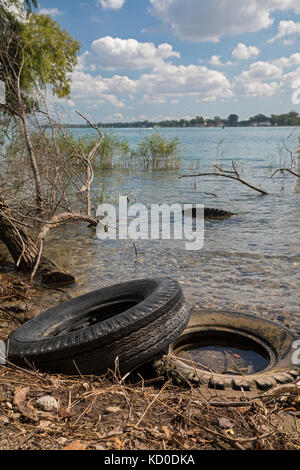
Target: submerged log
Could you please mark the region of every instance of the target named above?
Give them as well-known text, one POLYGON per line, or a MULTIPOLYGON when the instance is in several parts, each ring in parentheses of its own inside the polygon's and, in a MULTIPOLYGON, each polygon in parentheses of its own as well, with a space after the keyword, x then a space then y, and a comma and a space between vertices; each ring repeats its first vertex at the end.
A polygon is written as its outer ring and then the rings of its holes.
MULTIPOLYGON (((0 198, 0 239, 7 247, 17 267, 21 270, 31 272, 34 268, 39 254, 39 250, 35 242, 25 226, 14 220, 11 212, 6 202, 3 198, 0 198)), ((65 270, 43 256, 42 255, 40 262, 38 272, 41 276, 41 279, 43 283, 49 286, 58 285, 69 285, 75 282, 75 277, 65 271, 65 270)))

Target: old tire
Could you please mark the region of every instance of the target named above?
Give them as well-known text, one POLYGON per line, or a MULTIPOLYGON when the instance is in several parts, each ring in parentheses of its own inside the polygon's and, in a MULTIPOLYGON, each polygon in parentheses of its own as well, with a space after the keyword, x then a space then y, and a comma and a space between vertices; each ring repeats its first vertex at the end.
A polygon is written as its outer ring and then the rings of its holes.
POLYGON ((115 367, 115 361, 118 356, 118 365, 121 372, 129 371, 152 359, 156 355, 167 349, 169 345, 186 327, 189 317, 180 285, 176 281, 169 279, 145 279, 116 285, 98 290, 63 303, 37 316, 12 333, 7 340, 8 362, 22 366, 31 365, 42 371, 71 375, 82 374, 101 374, 115 367))
POLYGON ((233 217, 237 214, 231 212, 213 208, 209 208, 205 207, 204 210, 204 218, 207 219, 224 219, 233 217))
POLYGON ((300 374, 300 365, 295 365, 295 356, 295 350, 297 338, 288 330, 279 324, 257 317, 237 312, 208 310, 191 311, 189 324, 186 330, 170 345, 168 355, 156 363, 159 374, 164 373, 172 376, 181 382, 185 380, 199 385, 204 384, 211 388, 223 390, 229 388, 248 391, 252 389, 266 390, 278 384, 284 384, 294 381, 300 374), (178 356, 179 350, 188 349, 191 344, 201 344, 201 338, 214 337, 220 338, 220 334, 228 338, 237 337, 246 343, 255 344, 268 360, 268 366, 262 371, 246 375, 217 374, 212 371, 205 370, 178 356))
MULTIPOLYGON (((231 218, 235 216, 236 214, 231 212, 213 208, 204 207, 204 218, 205 220, 216 219, 222 219, 220 220, 231 218)), ((186 216, 194 218, 201 217, 202 217, 202 212, 201 210, 198 214, 196 208, 191 208, 193 209, 189 209, 183 210, 183 215, 186 216)))

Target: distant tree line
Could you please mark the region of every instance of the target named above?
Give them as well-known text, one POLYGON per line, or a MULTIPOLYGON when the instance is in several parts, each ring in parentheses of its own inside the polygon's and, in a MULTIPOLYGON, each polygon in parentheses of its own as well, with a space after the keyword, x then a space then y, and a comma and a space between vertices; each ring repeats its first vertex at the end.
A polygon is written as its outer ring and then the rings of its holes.
MULTIPOLYGON (((131 122, 118 122, 104 123, 100 122, 95 124, 101 128, 169 128, 200 127, 242 127, 265 126, 300 126, 300 117, 298 113, 292 110, 290 113, 267 116, 263 114, 259 114, 249 118, 248 120, 241 120, 237 114, 230 114, 227 119, 217 116, 211 119, 205 119, 204 117, 198 116, 190 120, 185 119, 175 120, 168 120, 157 122, 147 120, 131 122)), ((65 127, 70 128, 85 128, 90 126, 85 125, 69 124, 65 124, 65 127)))

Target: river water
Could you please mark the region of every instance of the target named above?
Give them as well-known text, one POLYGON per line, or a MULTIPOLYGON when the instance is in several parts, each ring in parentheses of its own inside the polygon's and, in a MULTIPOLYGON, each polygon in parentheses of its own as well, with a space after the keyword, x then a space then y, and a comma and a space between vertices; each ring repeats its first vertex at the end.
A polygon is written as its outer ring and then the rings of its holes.
MULTIPOLYGON (((187 301, 192 306, 222 309, 232 309, 280 321, 287 326, 294 328, 300 317, 300 257, 299 250, 300 192, 293 192, 294 180, 293 176, 277 177, 274 181, 269 177, 279 165, 289 164, 290 156, 285 146, 296 156, 300 129, 277 128, 178 129, 160 129, 161 133, 167 138, 178 137, 184 148, 185 161, 180 173, 212 171, 213 164, 218 163, 229 169, 233 159, 245 179, 269 192, 269 196, 263 196, 232 180, 212 177, 179 179, 177 171, 147 171, 131 172, 119 170, 107 170, 96 173, 95 187, 104 186, 106 196, 128 196, 130 201, 148 204, 155 203, 203 203, 207 206, 233 211, 239 215, 229 220, 205 221, 205 242, 202 251, 186 251, 183 243, 179 241, 136 241, 138 258, 131 241, 102 241, 96 238, 95 231, 82 224, 54 231, 46 241, 46 255, 64 266, 77 278, 77 284, 69 291, 73 297, 110 284, 148 277, 170 276, 180 282, 187 301)), ((143 129, 123 129, 114 131, 118 136, 125 137, 134 148, 142 138, 156 131, 143 129)))

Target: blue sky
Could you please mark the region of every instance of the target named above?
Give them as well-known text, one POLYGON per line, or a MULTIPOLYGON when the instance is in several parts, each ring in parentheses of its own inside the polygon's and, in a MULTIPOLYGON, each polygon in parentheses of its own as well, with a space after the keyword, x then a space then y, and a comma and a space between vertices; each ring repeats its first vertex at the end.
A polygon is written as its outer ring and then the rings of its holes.
POLYGON ((300 113, 300 105, 292 103, 292 95, 300 85, 300 0, 158 0, 39 0, 40 13, 49 14, 82 43, 78 65, 72 74, 72 100, 63 102, 66 109, 65 120, 78 121, 73 110, 77 109, 95 121, 107 122, 115 121, 156 120, 217 116, 226 117, 232 112, 244 119, 258 113, 277 114, 294 110, 300 113))

